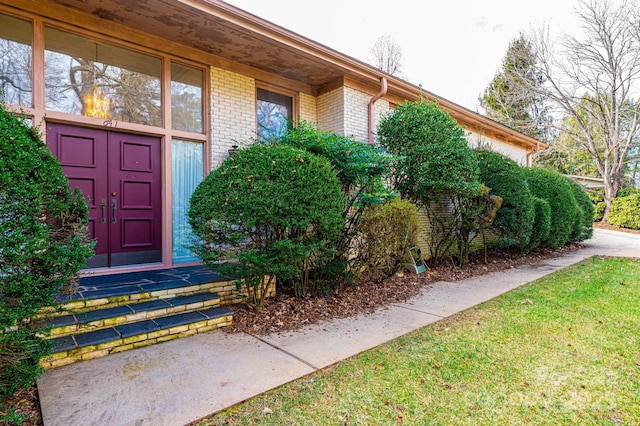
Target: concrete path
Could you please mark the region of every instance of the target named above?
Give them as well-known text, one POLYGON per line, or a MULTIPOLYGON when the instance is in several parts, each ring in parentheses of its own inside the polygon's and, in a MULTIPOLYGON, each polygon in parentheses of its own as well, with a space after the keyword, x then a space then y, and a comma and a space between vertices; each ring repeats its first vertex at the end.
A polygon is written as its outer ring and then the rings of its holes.
POLYGON ((228 334, 222 331, 215 331, 46 371, 37 382, 45 426, 102 425, 185 425, 290 381, 309 374, 421 327, 490 299, 515 288, 596 254, 616 256, 640 257, 640 236, 596 229, 593 238, 585 243, 583 249, 536 265, 521 267, 455 282, 439 282, 425 287, 418 296, 405 303, 394 304, 371 314, 345 319, 338 319, 307 327, 299 331, 258 338, 244 334, 228 334))

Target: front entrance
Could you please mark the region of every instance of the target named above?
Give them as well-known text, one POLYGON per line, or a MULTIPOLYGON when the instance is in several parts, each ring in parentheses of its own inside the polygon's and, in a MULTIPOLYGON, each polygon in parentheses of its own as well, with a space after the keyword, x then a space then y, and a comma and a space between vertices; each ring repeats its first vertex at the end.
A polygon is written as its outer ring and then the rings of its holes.
POLYGON ((79 188, 85 196, 89 209, 89 225, 90 237, 96 240, 95 254, 87 263, 87 268, 95 268, 161 262, 161 238, 162 230, 161 207, 160 138, 51 123, 47 123, 47 144, 62 166, 64 174, 68 177, 70 186, 79 188))

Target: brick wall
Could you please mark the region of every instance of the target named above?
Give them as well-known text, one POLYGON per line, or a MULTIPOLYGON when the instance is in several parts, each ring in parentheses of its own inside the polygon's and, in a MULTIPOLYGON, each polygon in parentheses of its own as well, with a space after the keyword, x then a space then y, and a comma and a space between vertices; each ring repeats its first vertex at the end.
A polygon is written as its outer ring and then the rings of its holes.
MULTIPOLYGON (((372 95, 347 87, 345 90, 345 134, 354 136, 359 141, 368 142, 368 105, 372 95)), ((389 102, 384 100, 378 100, 374 105, 374 126, 373 130, 375 139, 375 132, 380 121, 383 115, 389 111, 389 102)))
MULTIPOLYGON (((332 131, 341 135, 352 136, 359 141, 368 142, 368 103, 372 97, 370 94, 348 87, 341 87, 318 97, 318 119, 319 125, 322 130, 332 131)), ((374 106, 374 131, 381 118, 389 109, 389 103, 384 100, 378 100, 374 106)))
POLYGON ((470 146, 474 149, 480 147, 486 148, 493 151, 501 154, 513 160, 517 163, 523 166, 526 166, 527 158, 527 149, 504 142, 496 140, 486 136, 482 136, 474 132, 469 132, 467 135, 467 139, 470 146))
POLYGON ((320 95, 317 99, 317 118, 318 126, 321 130, 334 132, 338 134, 344 135, 344 87, 341 87, 327 93, 320 95))
POLYGON ((239 145, 256 137, 255 83, 254 79, 232 72, 213 67, 211 67, 211 109, 211 167, 216 168, 228 155, 228 151, 232 145, 239 145))
POLYGON ((304 120, 310 123, 318 123, 317 104, 317 98, 300 92, 299 99, 299 117, 304 120))

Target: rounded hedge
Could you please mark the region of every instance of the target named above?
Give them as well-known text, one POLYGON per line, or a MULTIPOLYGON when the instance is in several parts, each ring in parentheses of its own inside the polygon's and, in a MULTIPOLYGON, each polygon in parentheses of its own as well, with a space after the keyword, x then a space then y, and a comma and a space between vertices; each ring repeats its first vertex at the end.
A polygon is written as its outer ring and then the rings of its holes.
POLYGON ((566 178, 569 184, 580 211, 580 215, 576 220, 571 236, 571 241, 582 241, 591 238, 593 234, 594 210, 595 212, 594 206, 589 196, 582 186, 570 179, 566 178))
POLYGON ((501 236, 495 245, 500 248, 516 247, 522 250, 528 246, 534 224, 535 217, 534 198, 526 183, 526 176, 522 167, 512 160, 498 153, 483 149, 477 151, 480 174, 480 181, 491 189, 492 194, 499 196, 503 199, 502 206, 498 211, 491 227, 501 236))
POLYGON ((576 223, 576 218, 581 218, 580 209, 576 201, 569 183, 565 177, 559 173, 554 171, 537 167, 531 167, 526 169, 526 173, 528 185, 533 195, 548 202, 551 210, 551 229, 548 237, 542 241, 541 245, 553 248, 557 248, 566 244, 569 242, 576 223))
POLYGON ((473 196, 478 188, 478 165, 473 151, 466 141, 464 131, 448 113, 440 109, 437 104, 425 101, 403 103, 382 119, 378 129, 379 142, 392 154, 400 156, 394 167, 393 185, 403 196, 417 202, 427 203, 430 199, 453 195, 473 196))
POLYGON ((608 217, 608 222, 613 225, 624 228, 635 229, 640 229, 640 193, 636 193, 625 197, 616 197, 613 201, 611 210, 608 217))
POLYGON ((528 245, 525 249, 525 251, 532 251, 541 245, 549 236, 551 228, 551 209, 549 203, 545 200, 533 196, 535 217, 528 245))
MULTIPOLYGON (((219 260, 235 259, 241 262, 234 278, 250 276, 276 275, 279 285, 291 281, 294 286, 302 273, 311 266, 321 264, 331 250, 331 245, 340 235, 343 225, 344 197, 335 171, 328 160, 305 151, 285 145, 271 145, 253 144, 225 160, 222 165, 210 173, 192 194, 189 220, 195 235, 204 242, 195 246, 194 250, 211 268, 220 268, 219 260)), ((234 272, 227 268, 226 273, 234 272)))

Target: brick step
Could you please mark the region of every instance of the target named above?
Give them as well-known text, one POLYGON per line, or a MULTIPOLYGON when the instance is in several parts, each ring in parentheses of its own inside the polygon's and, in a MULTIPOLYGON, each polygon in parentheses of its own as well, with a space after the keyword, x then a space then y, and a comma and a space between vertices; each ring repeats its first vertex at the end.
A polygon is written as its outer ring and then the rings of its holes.
POLYGON ((117 307, 145 301, 150 301, 197 294, 207 292, 224 293, 227 298, 236 288, 236 283, 200 267, 190 269, 186 268, 167 269, 156 272, 151 271, 103 276, 93 276, 83 277, 80 281, 77 293, 69 295, 60 295, 56 298, 61 305, 62 310, 55 310, 51 308, 45 308, 33 319, 39 319, 53 316, 66 315, 66 311, 81 312, 94 310, 100 308, 117 307))
POLYGON ((126 304, 113 307, 101 308, 88 311, 65 313, 61 315, 37 321, 37 328, 50 328, 49 337, 57 337, 100 329, 133 322, 198 309, 216 307, 220 306, 220 298, 217 294, 208 292, 185 296, 181 296, 126 304))
POLYGON ((144 320, 76 334, 57 337, 51 339, 53 343, 53 351, 52 355, 42 360, 41 365, 45 368, 53 368, 84 360, 92 359, 127 350, 145 346, 208 331, 231 324, 233 312, 226 307, 215 307, 186 312, 144 320))

